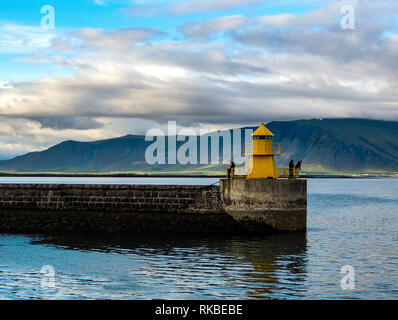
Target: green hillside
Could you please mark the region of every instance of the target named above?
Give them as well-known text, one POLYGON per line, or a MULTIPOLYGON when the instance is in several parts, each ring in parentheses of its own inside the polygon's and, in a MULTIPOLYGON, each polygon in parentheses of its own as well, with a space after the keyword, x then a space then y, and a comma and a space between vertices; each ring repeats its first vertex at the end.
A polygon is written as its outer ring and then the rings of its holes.
MULTIPOLYGON (((323 120, 307 120, 271 122, 266 125, 275 135, 275 142, 282 142, 283 154, 277 161, 278 167, 286 167, 290 159, 303 160, 304 170, 308 172, 348 172, 352 173, 369 172, 398 172, 398 122, 392 122, 356 119, 327 119, 323 120)), ((149 172, 159 172, 168 173, 173 172, 206 174, 224 171, 224 167, 220 165, 148 165, 145 160, 145 150, 151 143, 145 141, 144 136, 129 135, 124 137, 92 142, 65 141, 44 151, 30 153, 8 160, 0 162, 0 170, 4 172, 14 171, 19 172, 71 172, 78 173, 109 172, 113 171, 144 173, 149 172)), ((223 146, 221 139, 220 150, 223 146)))
POLYGON ((351 172, 384 171, 398 171, 398 122, 391 122, 356 119, 327 119, 323 120, 305 120, 286 122, 272 122, 268 126, 275 135, 275 141, 281 142, 285 150, 280 160, 303 159, 307 170, 316 171, 335 171, 342 172, 347 171, 351 172))

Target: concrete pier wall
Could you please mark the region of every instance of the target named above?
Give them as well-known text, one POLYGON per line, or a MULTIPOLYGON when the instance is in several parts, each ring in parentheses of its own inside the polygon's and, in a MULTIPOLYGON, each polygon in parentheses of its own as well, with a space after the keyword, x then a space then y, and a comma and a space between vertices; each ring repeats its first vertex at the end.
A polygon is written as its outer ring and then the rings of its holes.
POLYGON ((289 180, 234 180, 220 180, 220 186, 148 185, 95 185, 35 184, 0 184, 0 232, 13 233, 102 232, 132 232, 136 233, 157 232, 196 233, 213 233, 218 234, 259 231, 290 231, 305 230, 306 222, 306 182, 289 180))
POLYGON ((232 216, 238 223, 249 231, 265 231, 269 230, 288 231, 302 231, 306 230, 307 218, 307 180, 297 180, 277 179, 279 180, 265 179, 222 179, 220 184, 223 200, 223 205, 226 213, 232 216))
POLYGON ((176 232, 183 233, 202 232, 216 233, 233 232, 237 226, 236 222, 224 212, 219 187, 215 186, 154 185, 100 185, 30 184, 0 184, 0 232, 22 232, 26 233, 49 232, 156 232, 176 232))

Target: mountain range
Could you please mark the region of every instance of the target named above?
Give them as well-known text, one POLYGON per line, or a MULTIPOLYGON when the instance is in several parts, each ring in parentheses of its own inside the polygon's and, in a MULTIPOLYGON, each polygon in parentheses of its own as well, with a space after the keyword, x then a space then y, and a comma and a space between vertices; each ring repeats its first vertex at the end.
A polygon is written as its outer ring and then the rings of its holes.
MULTIPOLYGON (((282 154, 277 160, 277 166, 286 167, 290 159, 303 160, 303 170, 307 172, 348 172, 352 173, 377 172, 398 172, 398 122, 361 119, 314 119, 310 120, 284 121, 269 122, 265 125, 275 136, 273 141, 282 143, 282 154)), ((207 174, 224 172, 225 165, 185 165, 177 164, 162 165, 158 164, 148 165, 145 159, 145 151, 152 142, 145 141, 145 136, 133 135, 128 135, 123 137, 91 142, 65 141, 46 150, 28 153, 9 160, 0 160, 0 172, 53 172, 76 173, 124 172, 139 173, 188 173, 207 174)), ((219 149, 223 149, 223 143, 221 139, 219 149)), ((185 142, 178 142, 177 147, 181 146, 185 142)), ((255 129, 250 126, 243 129, 255 129)))

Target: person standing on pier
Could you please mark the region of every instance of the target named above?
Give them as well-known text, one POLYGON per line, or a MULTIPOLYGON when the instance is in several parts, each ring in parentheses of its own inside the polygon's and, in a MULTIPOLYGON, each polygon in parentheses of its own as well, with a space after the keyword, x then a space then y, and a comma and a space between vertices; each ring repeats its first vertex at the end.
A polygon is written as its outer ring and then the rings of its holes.
POLYGON ((295 176, 298 177, 299 177, 299 173, 301 169, 302 160, 299 160, 296 165, 295 168, 295 176))
POLYGON ((232 161, 231 161, 228 166, 227 169, 227 176, 229 180, 232 176, 233 176, 235 167, 235 163, 232 161))
POLYGON ((295 168, 294 162, 292 159, 289 163, 289 179, 292 179, 294 176, 294 166, 295 168))

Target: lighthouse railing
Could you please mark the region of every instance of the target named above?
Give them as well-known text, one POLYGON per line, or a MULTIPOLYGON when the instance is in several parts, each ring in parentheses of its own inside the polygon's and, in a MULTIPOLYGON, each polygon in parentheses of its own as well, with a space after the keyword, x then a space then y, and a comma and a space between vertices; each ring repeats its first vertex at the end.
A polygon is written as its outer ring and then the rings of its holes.
POLYGON ((300 171, 298 168, 294 168, 293 172, 293 176, 290 176, 290 169, 288 168, 276 168, 278 178, 293 178, 298 179, 300 176, 300 171))
POLYGON ((234 172, 234 176, 239 177, 246 177, 251 171, 250 167, 248 166, 243 166, 245 167, 241 167, 235 168, 234 172))
MULTIPOLYGON (((262 155, 268 155, 280 156, 282 152, 282 148, 280 143, 272 143, 272 145, 271 152, 267 152, 265 148, 264 151, 262 154, 262 155)), ((251 143, 247 143, 243 144, 243 155, 245 156, 249 156, 253 155, 253 144, 251 143)), ((260 153, 257 153, 258 151, 256 148, 256 152, 257 154, 261 155, 260 153)))
POLYGON ((275 155, 280 156, 282 152, 282 148, 280 143, 273 143, 272 146, 272 154, 275 155))

